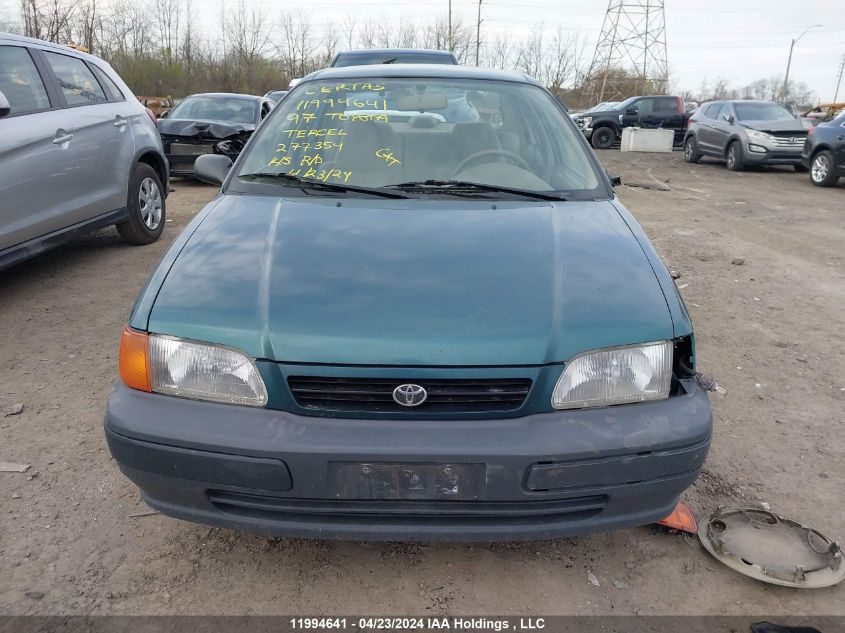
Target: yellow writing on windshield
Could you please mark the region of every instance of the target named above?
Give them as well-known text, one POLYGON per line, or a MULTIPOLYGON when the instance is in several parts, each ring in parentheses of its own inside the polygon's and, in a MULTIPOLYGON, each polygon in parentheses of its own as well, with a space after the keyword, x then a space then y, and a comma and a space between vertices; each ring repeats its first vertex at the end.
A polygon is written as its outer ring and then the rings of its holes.
POLYGON ((367 83, 340 83, 334 86, 310 87, 305 90, 305 94, 309 95, 324 94, 331 94, 337 92, 360 91, 384 91, 385 87, 383 84, 366 82, 367 83))
POLYGON ((390 167, 403 164, 394 156, 393 151, 388 148, 383 149, 378 149, 375 153, 376 157, 383 159, 390 167))
POLYGON ((287 174, 305 179, 311 178, 326 182, 330 179, 337 179, 347 183, 352 174, 352 171, 346 171, 338 169, 314 169, 313 167, 308 169, 303 173, 302 169, 296 169, 288 171, 287 174))
POLYGON ((307 130, 303 129, 297 129, 285 130, 289 139, 294 138, 298 139, 312 137, 317 137, 346 136, 347 134, 345 130, 341 128, 321 128, 319 129, 311 129, 307 130))

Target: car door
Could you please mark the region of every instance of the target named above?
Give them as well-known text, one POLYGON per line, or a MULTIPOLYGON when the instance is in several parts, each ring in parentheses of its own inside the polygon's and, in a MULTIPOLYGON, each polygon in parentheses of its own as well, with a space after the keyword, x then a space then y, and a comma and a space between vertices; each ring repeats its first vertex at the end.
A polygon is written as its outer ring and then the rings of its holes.
POLYGON ((704 108, 700 116, 699 125, 696 135, 696 143, 699 150, 704 153, 711 154, 718 154, 718 133, 716 129, 720 113, 723 107, 722 103, 718 102, 709 105, 704 108))
POLYGON ((714 148, 719 155, 724 156, 727 150, 727 146, 730 139, 736 128, 736 122, 734 109, 731 103, 724 103, 719 113, 719 117, 714 126, 714 148))
POLYGON ((841 119, 840 124, 836 130, 836 134, 834 138, 835 148, 835 159, 838 165, 840 172, 845 173, 845 116, 839 118, 841 119))
POLYGON ((127 200, 129 170, 134 156, 134 142, 130 126, 130 118, 137 115, 126 107, 112 101, 91 68, 82 58, 44 50, 43 55, 58 83, 74 128, 75 151, 74 155, 77 183, 75 189, 83 202, 76 211, 75 221, 83 221, 126 206, 127 200))
POLYGON ((666 97, 655 97, 652 114, 649 123, 649 127, 661 128, 674 130, 675 135, 674 142, 679 145, 682 139, 684 124, 684 115, 682 103, 679 98, 670 96, 666 97))
POLYGON ((647 97, 639 99, 630 105, 622 114, 622 127, 645 127, 645 122, 652 112, 653 102, 652 98, 647 97))
POLYGON ((28 46, 0 44, 0 90, 11 104, 11 113, 0 120, 0 230, 0 251, 66 227, 79 201, 72 193, 77 187, 73 164, 75 147, 72 122, 67 112, 60 107, 58 94, 45 79, 46 69, 40 68, 28 46))

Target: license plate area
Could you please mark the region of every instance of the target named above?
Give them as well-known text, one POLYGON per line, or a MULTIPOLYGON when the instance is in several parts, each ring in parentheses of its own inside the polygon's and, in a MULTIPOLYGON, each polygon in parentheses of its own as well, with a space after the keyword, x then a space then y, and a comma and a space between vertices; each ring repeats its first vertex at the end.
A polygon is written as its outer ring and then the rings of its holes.
POLYGON ((170 148, 171 154, 183 156, 198 156, 213 153, 213 144, 195 144, 175 143, 171 143, 170 148))
POLYGON ((328 466, 330 480, 334 482, 337 498, 363 500, 474 500, 484 498, 486 490, 486 464, 416 463, 411 464, 368 462, 364 463, 330 462, 328 466))

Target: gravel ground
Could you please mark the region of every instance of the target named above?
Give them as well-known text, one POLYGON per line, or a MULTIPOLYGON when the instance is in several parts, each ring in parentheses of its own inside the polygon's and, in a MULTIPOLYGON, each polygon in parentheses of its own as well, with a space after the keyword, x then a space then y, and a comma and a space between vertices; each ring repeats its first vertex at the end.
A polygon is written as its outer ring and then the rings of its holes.
MULTIPOLYGON (((116 376, 116 345, 135 295, 168 243, 215 192, 212 187, 177 180, 168 203, 170 217, 163 239, 149 247, 125 247, 112 228, 76 241, 0 274, 0 460, 32 464, 27 473, 0 473, 0 613, 7 614, 388 614, 845 614, 844 587, 806 592, 770 586, 742 577, 710 558, 695 540, 649 527, 550 542, 467 546, 338 543, 265 538, 196 525, 157 515, 132 516, 149 510, 110 458, 101 428, 104 401, 116 376), (24 404, 21 413, 2 417, 18 403, 24 404), (587 582, 591 572, 601 586, 587 582)), ((704 474, 685 497, 700 514, 718 506, 769 503, 772 508, 841 538, 845 535, 842 487, 845 468, 845 356, 841 339, 845 328, 845 187, 825 191, 811 186, 806 176, 782 168, 734 174, 714 162, 687 166, 678 155, 630 155, 608 150, 599 156, 627 184, 617 189, 623 203, 636 215, 671 268, 682 274, 678 282, 696 323, 700 364, 728 390, 713 397, 716 435, 704 474)))

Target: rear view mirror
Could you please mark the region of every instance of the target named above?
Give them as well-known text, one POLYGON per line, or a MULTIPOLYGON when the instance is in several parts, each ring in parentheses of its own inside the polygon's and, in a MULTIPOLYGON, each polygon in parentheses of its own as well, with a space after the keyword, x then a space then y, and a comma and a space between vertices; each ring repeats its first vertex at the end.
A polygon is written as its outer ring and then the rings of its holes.
POLYGON ((167 109, 163 111, 162 112, 162 113, 158 115, 158 117, 159 119, 163 118, 167 118, 168 114, 169 116, 170 111, 171 110, 167 109))
POLYGON ((0 92, 0 119, 10 114, 11 110, 11 106, 9 102, 3 94, 4 93, 0 92))
POLYGON ((448 100, 445 94, 425 93, 415 95, 406 95, 399 98, 398 103, 398 109, 404 111, 415 111, 422 112, 445 109, 448 105, 448 100))
POLYGON ((608 171, 607 174, 610 180, 611 184, 614 188, 620 186, 621 186, 622 183, 621 178, 622 177, 611 175, 608 171))
POLYGON ((233 163, 231 159, 226 156, 218 154, 206 154, 198 157, 194 164, 194 176, 198 179, 209 184, 220 185, 224 182, 233 163))

